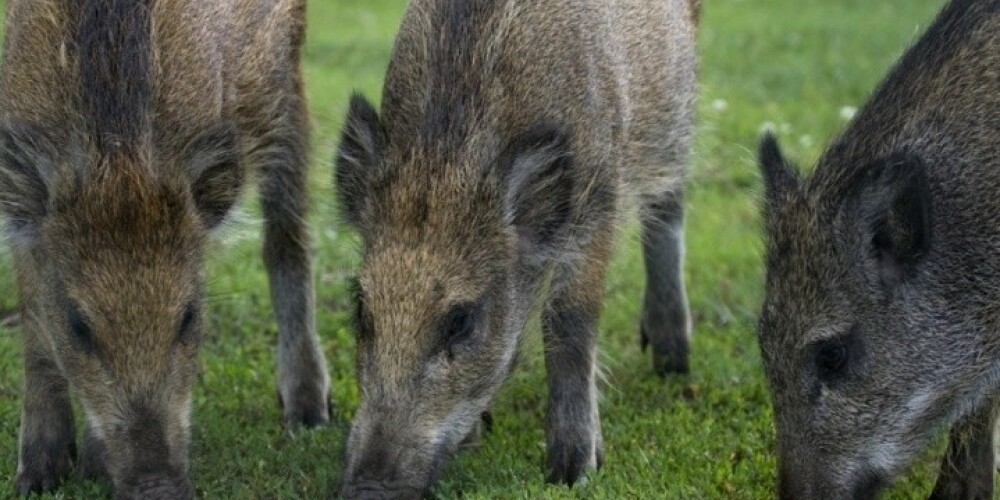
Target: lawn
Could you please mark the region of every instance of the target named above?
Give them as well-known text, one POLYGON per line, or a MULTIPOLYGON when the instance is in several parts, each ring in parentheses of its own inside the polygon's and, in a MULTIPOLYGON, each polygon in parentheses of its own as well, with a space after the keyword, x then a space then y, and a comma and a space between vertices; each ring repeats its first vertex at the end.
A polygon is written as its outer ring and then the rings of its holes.
MULTIPOLYGON (((652 374, 650 360, 638 348, 637 321, 644 280, 636 230, 625 231, 610 276, 600 344, 604 378, 601 408, 606 450, 605 466, 585 485, 570 489, 543 484, 545 385, 538 332, 532 332, 519 368, 495 402, 493 431, 478 450, 454 459, 434 493, 443 498, 773 498, 776 478, 772 416, 754 331, 762 290, 760 224, 757 207, 761 189, 753 155, 757 136, 766 127, 774 128, 791 156, 809 166, 904 49, 930 21, 943 0, 706 0, 700 37, 702 53, 700 114, 694 159, 689 177, 687 278, 696 329, 693 344, 691 376, 660 379, 652 374)), ((281 430, 273 365, 276 330, 259 253, 258 214, 251 194, 238 221, 218 239, 208 267, 210 295, 202 376, 196 390, 192 466, 199 498, 325 498, 337 487, 342 466, 342 442, 358 402, 346 283, 358 261, 358 238, 337 222, 331 186, 331 158, 349 94, 356 88, 377 98, 396 26, 406 3, 401 0, 312 0, 305 68, 314 124, 313 227, 319 305, 318 322, 333 381, 334 424, 327 429, 292 432, 281 430)), ((19 331, 0 326, 0 479, 0 497, 12 496, 22 384, 19 331)), ((936 472, 939 449, 930 451, 890 492, 889 498, 914 498, 928 495, 936 472)), ((9 311, 16 303, 9 259, 0 251, 0 310, 9 311)), ((100 486, 73 479, 53 498, 90 498, 103 491, 100 486)))

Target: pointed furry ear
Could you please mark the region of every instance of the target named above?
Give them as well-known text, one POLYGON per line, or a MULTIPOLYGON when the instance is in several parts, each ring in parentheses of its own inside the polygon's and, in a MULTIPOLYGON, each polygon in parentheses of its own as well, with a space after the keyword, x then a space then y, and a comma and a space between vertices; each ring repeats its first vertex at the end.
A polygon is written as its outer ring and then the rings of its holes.
POLYGON ((378 113, 372 104, 359 94, 354 94, 351 98, 350 105, 335 160, 335 182, 342 215, 346 221, 356 227, 360 226, 362 218, 362 208, 368 195, 368 191, 373 172, 379 163, 388 141, 386 133, 378 113))
POLYGON ((574 181, 572 173, 573 164, 569 133, 564 128, 540 125, 521 134, 509 144, 503 157, 507 170, 506 183, 507 187, 506 210, 509 219, 516 228, 526 246, 534 251, 546 251, 557 245, 559 238, 571 221, 574 181))
POLYGON ((55 168, 56 149, 46 134, 33 125, 22 123, 11 123, 0 127, 0 213, 6 218, 8 235, 15 239, 31 238, 40 222, 50 213, 51 181, 55 168))
POLYGON ((932 194, 924 165, 920 158, 910 154, 898 153, 870 165, 845 204, 847 233, 856 235, 854 242, 862 255, 874 262, 873 269, 883 286, 893 287, 911 277, 918 268, 923 256, 930 250, 932 241, 932 194))
POLYGON ((232 122, 224 122, 210 128, 190 142, 185 151, 185 164, 191 183, 191 192, 197 208, 206 227, 213 229, 222 222, 239 197, 242 187, 244 175, 240 164, 240 145, 237 127, 232 122))
POLYGON ((764 182, 766 199, 770 201, 775 200, 798 187, 801 181, 798 173, 785 159, 775 137, 768 131, 762 138, 759 145, 758 156, 762 175, 764 182))

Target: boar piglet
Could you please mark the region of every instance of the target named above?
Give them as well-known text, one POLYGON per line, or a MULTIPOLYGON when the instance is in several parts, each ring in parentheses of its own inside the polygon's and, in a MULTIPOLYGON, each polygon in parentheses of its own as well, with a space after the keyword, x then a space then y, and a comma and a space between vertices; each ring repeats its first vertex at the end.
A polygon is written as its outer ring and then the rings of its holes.
POLYGON ((266 229, 264 251, 281 336, 278 368, 285 419, 290 423, 321 424, 328 420, 328 380, 314 331, 308 243, 304 223, 307 131, 297 58, 304 28, 303 0, 10 0, 7 4, 7 26, 0 101, 0 207, 17 274, 23 316, 25 386, 16 487, 21 495, 54 489, 70 471, 76 448, 71 393, 77 398, 87 419, 79 466, 83 475, 108 478, 119 498, 189 498, 193 493, 188 474, 189 419, 204 309, 203 249, 211 231, 221 224, 240 193, 246 167, 259 168, 266 229))
POLYGON ((696 60, 694 44, 696 5, 685 0, 548 0, 544 1, 414 0, 403 18, 385 81, 381 114, 359 95, 352 99, 337 160, 336 182, 343 216, 363 237, 363 261, 358 278, 357 364, 361 402, 348 439, 344 492, 347 497, 413 497, 426 492, 447 458, 473 429, 509 373, 525 326, 536 305, 541 310, 549 393, 547 424, 548 481, 570 484, 601 463, 602 447, 595 380, 595 341, 605 276, 617 229, 628 207, 640 206, 646 216, 644 242, 649 281, 642 323, 642 340, 653 347, 655 369, 661 373, 688 371, 689 316, 681 272, 683 221, 681 185, 691 139, 696 60))
POLYGON ((1000 1, 954 0, 901 60, 844 132, 822 156, 814 174, 805 180, 784 160, 773 137, 763 139, 760 155, 766 191, 763 209, 767 234, 766 293, 759 328, 759 342, 772 392, 779 443, 779 489, 781 498, 872 498, 922 450, 941 427, 951 426, 951 440, 934 493, 937 498, 991 498, 994 485, 993 433, 1000 368, 1000 156, 1000 1))

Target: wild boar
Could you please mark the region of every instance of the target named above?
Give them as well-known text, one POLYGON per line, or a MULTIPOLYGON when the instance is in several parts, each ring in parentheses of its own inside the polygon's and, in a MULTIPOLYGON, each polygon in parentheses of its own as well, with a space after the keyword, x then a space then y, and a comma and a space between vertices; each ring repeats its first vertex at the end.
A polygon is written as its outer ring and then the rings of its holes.
POLYGON ((426 492, 448 457, 476 425, 509 372, 531 312, 541 308, 549 393, 547 422, 548 481, 571 484, 602 463, 602 446, 595 379, 595 341, 607 268, 618 228, 631 206, 644 213, 644 245, 648 279, 641 337, 653 347, 655 369, 662 373, 688 371, 689 314, 682 276, 683 240, 682 180, 690 149, 696 81, 695 25, 697 3, 684 0, 548 0, 535 2, 472 0, 413 0, 405 13, 385 80, 381 114, 360 95, 352 98, 337 158, 336 182, 343 216, 363 237, 363 261, 357 283, 357 364, 361 401, 349 435, 343 493, 348 497, 413 497, 426 492))
POLYGON ((994 486, 993 432, 1000 379, 1000 197, 1000 1, 954 0, 896 66, 852 122, 823 155, 813 175, 804 180, 782 156, 772 136, 762 141, 760 157, 766 191, 763 210, 767 235, 766 292, 759 328, 759 341, 773 397, 779 445, 779 497, 784 498, 872 498, 922 450, 941 427, 951 426, 951 440, 933 496, 937 498, 991 498, 994 486))
POLYGON ((219 226, 240 194, 246 167, 258 169, 265 225, 264 252, 280 334, 278 354, 279 389, 286 422, 316 425, 328 422, 328 377, 315 332, 308 235, 306 229, 307 120, 298 61, 304 30, 304 0, 9 0, 0 100, 0 205, 18 279, 23 316, 25 387, 16 488, 22 495, 53 489, 69 474, 76 449, 71 391, 86 414, 86 434, 80 454, 83 474, 110 478, 118 498, 190 498, 193 493, 187 471, 192 386, 197 374, 204 296, 203 254, 207 237, 219 226))

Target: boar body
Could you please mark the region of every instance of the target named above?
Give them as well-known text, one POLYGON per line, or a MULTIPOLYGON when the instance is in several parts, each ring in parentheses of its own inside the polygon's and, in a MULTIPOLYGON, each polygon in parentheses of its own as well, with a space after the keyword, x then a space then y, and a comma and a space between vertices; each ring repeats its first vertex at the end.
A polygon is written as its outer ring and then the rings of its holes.
POLYGON ((209 233, 221 223, 240 194, 246 168, 259 170, 266 227, 264 250, 281 337, 278 368, 285 418, 292 423, 319 424, 328 420, 327 377, 315 334, 307 234, 304 226, 307 132, 298 56, 304 28, 304 3, 298 0, 226 0, 209 2, 177 0, 9 0, 0 104, 0 204, 18 278, 24 322, 25 392, 16 487, 21 494, 52 489, 68 474, 76 449, 71 393, 77 397, 88 422, 79 462, 84 475, 107 477, 120 498, 186 498, 192 495, 187 469, 192 385, 196 377, 204 300, 203 251, 209 233))
POLYGON ((416 496, 427 489, 447 457, 473 428, 509 372, 526 322, 536 305, 541 309, 549 391, 547 428, 548 480, 571 484, 602 461, 595 378, 595 338, 607 267, 618 226, 631 206, 643 209, 648 282, 641 337, 652 346, 658 372, 687 371, 689 320, 681 272, 683 241, 682 178, 690 147, 695 82, 694 23, 697 5, 679 0, 632 1, 495 1, 415 0, 405 13, 385 81, 381 114, 358 95, 352 100, 337 161, 337 184, 344 218, 362 233, 365 254, 358 282, 358 365, 361 402, 349 439, 344 493, 349 497, 416 496))
POLYGON ((1000 2, 956 0, 948 5, 825 154, 811 177, 804 180, 782 157, 772 137, 761 143, 761 159, 766 188, 764 211, 767 232, 766 293, 758 336, 772 392, 779 440, 781 498, 871 498, 909 463, 942 426, 951 426, 951 441, 934 494, 941 498, 991 498, 993 487, 993 433, 1000 367, 1000 230, 997 223, 1000 159, 1000 2))

